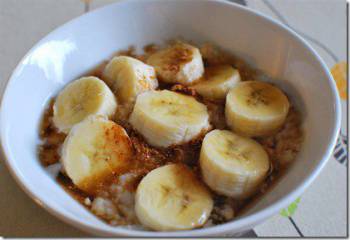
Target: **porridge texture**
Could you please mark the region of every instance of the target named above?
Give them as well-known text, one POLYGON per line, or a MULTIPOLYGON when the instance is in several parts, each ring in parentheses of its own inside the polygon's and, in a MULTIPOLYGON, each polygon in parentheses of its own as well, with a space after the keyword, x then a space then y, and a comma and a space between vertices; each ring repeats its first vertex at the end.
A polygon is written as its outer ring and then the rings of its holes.
MULTIPOLYGON (((143 54, 137 54, 134 48, 118 52, 115 56, 126 56, 134 59, 130 62, 124 59, 118 61, 126 61, 128 70, 121 71, 131 71, 130 81, 119 86, 106 77, 106 66, 110 61, 105 61, 83 76, 92 76, 104 81, 116 97, 117 106, 114 113, 109 115, 109 119, 123 128, 129 138, 132 145, 130 163, 121 170, 114 168, 113 155, 106 150, 100 154, 106 163, 113 176, 100 182, 93 191, 85 191, 78 187, 81 175, 72 177, 66 170, 70 167, 62 158, 62 150, 67 154, 67 140, 78 127, 74 126, 69 133, 58 130, 54 123, 54 106, 56 99, 52 100, 43 115, 40 133, 42 141, 37 150, 43 167, 55 164, 63 164, 62 169, 56 179, 64 189, 94 214, 111 225, 116 226, 134 227, 149 230, 178 230, 212 226, 230 221, 244 212, 246 208, 255 203, 265 193, 270 190, 293 162, 299 152, 303 139, 301 115, 291 102, 281 125, 267 135, 261 136, 237 136, 227 123, 225 115, 225 99, 229 90, 239 82, 252 81, 259 81, 260 72, 241 60, 214 47, 210 44, 194 47, 188 44, 182 49, 182 42, 172 41, 165 47, 152 44, 145 47, 143 54), (206 211, 199 211, 194 204, 196 196, 186 195, 186 185, 179 191, 175 189, 178 185, 162 187, 167 194, 180 194, 184 200, 183 208, 177 211, 185 216, 199 214, 202 220, 195 221, 189 226, 183 226, 169 216, 169 227, 159 227, 154 221, 150 223, 141 219, 140 207, 136 208, 137 195, 142 193, 138 188, 153 171, 170 164, 177 166, 182 165, 195 176, 199 188, 209 193, 208 203, 204 208, 211 211, 206 215, 206 211), (165 135, 170 127, 175 128, 177 124, 162 122, 157 130, 165 133, 162 137, 170 142, 179 142, 165 147, 150 144, 148 127, 138 131, 130 120, 138 98, 147 94, 157 94, 165 90, 193 99, 207 112, 207 116, 201 115, 200 111, 194 113, 202 118, 203 127, 192 133, 194 126, 184 132, 179 127, 176 139, 165 135), (268 159, 268 165, 261 166, 263 177, 250 175, 247 179, 257 179, 256 182, 246 182, 252 188, 247 191, 240 186, 234 186, 235 193, 225 194, 219 189, 213 188, 207 173, 203 175, 201 166, 203 155, 202 143, 207 140, 209 132, 215 129, 230 132, 232 139, 239 139, 230 143, 233 150, 226 153, 238 161, 236 169, 254 169, 253 162, 257 159, 268 159), (208 79, 214 75, 210 72, 220 73, 213 84, 218 90, 207 98, 206 91, 195 91, 203 81, 198 76, 208 79), (260 148, 255 151, 242 151, 240 145, 252 140, 260 148), (134 69, 148 71, 143 83, 137 82, 137 73, 132 73, 134 69), (125 84, 134 84, 136 90, 120 96, 121 91, 125 92, 125 84), (261 155, 252 160, 250 156, 251 152, 261 155), (165 61, 157 56, 167 55, 165 61), (199 63, 204 69, 196 68, 199 63), (151 66, 156 65, 154 73, 151 66), (190 74, 196 78, 185 77, 190 74), (259 153, 266 152, 266 157, 259 153), (79 179, 74 182, 70 179, 79 179)), ((184 110, 192 106, 183 105, 182 109, 175 107, 172 114, 182 123, 189 124, 190 120, 180 116, 184 110)), ((171 97, 156 104, 179 104, 171 97)), ((230 179, 231 184, 240 184, 233 174, 230 179)), ((108 77, 119 75, 113 69, 108 72, 108 77)), ((99 179, 100 172, 96 172, 95 179, 99 179)), ((217 153, 205 152, 210 157, 217 153)), ((143 119, 145 127, 148 122, 143 119)), ((96 152, 88 156, 96 156, 96 152)), ((215 164, 216 158, 210 163, 215 164)), ((166 202, 163 207, 168 207, 166 202)))

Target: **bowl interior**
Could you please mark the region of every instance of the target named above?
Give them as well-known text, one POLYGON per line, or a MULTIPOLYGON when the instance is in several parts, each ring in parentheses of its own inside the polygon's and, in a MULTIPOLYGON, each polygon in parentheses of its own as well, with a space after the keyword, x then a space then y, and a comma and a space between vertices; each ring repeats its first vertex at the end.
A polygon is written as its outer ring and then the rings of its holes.
POLYGON ((20 184, 37 202, 62 219, 91 232, 104 235, 124 235, 145 236, 149 235, 174 236, 212 235, 227 232, 238 232, 252 227, 290 202, 313 180, 328 158, 336 136, 336 131, 339 126, 339 109, 337 96, 329 73, 312 50, 301 40, 288 30, 270 20, 236 5, 217 1, 125 1, 97 10, 72 21, 51 33, 36 45, 22 60, 13 74, 4 95, 1 110, 1 137, 3 149, 12 173, 20 184), (275 83, 284 89, 291 98, 293 103, 302 111, 305 134, 305 141, 301 151, 291 169, 276 186, 253 206, 244 215, 230 223, 216 227, 186 232, 168 233, 158 233, 135 231, 123 228, 111 227, 99 220, 73 199, 56 183, 52 173, 44 169, 39 163, 37 156, 38 133, 40 119, 49 100, 66 84, 109 57, 117 50, 126 49, 130 44, 140 48, 149 43, 161 43, 165 40, 179 37, 199 43, 210 42, 244 58, 273 78, 275 83))

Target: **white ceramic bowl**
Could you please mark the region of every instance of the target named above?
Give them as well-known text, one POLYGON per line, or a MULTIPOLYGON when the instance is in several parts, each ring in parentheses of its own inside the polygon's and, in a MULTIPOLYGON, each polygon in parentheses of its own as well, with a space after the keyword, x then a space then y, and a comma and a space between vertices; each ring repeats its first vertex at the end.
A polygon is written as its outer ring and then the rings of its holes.
POLYGON ((1 141, 7 164, 12 174, 18 183, 37 203, 62 220, 93 234, 107 236, 210 236, 237 233, 250 229, 287 205, 300 195, 318 175, 330 156, 335 143, 340 124, 340 105, 335 85, 330 74, 322 60, 308 44, 291 30, 269 18, 240 6, 222 1, 164 1, 160 0, 140 1, 131 0, 116 3, 84 15, 60 27, 36 44, 21 61, 12 75, 2 100, 1 111, 1 141), (293 101, 302 112, 305 132, 305 142, 294 164, 278 184, 244 215, 228 223, 203 229, 178 232, 150 232, 110 226, 101 221, 68 195, 55 181, 52 175, 39 164, 36 150, 38 142, 39 121, 49 100, 66 84, 109 57, 117 50, 124 49, 131 45, 141 47, 149 43, 157 43, 180 36, 196 42, 209 41, 225 49, 241 56, 272 77, 291 96, 293 101))

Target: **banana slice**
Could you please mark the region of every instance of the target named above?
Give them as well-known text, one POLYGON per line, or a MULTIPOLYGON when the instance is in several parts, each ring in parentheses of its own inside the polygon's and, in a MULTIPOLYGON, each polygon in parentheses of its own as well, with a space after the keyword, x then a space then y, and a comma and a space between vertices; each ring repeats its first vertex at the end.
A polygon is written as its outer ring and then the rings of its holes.
POLYGON ((75 185, 79 188, 89 193, 93 193, 99 186, 116 174, 122 173, 129 167, 133 151, 131 142, 125 130, 120 126, 102 116, 91 116, 83 121, 75 125, 71 130, 65 140, 62 148, 61 161, 65 172, 75 185))
POLYGON ((204 68, 202 58, 199 49, 193 46, 183 43, 177 43, 173 45, 162 50, 160 50, 155 53, 148 58, 147 63, 155 67, 157 73, 161 80, 165 82, 172 83, 180 83, 184 85, 188 85, 199 79, 204 73, 204 68))
POLYGON ((227 96, 225 110, 226 121, 229 127, 235 132, 241 135, 253 137, 263 136, 267 136, 279 130, 279 129, 284 123, 289 110, 290 105, 288 99, 282 91, 270 84, 256 81, 245 81, 237 84, 230 90, 227 96))
POLYGON ((106 84, 101 80, 95 77, 83 77, 67 85, 59 94, 53 106, 53 121, 58 130, 67 134, 72 127, 72 126, 81 121, 90 115, 104 115, 109 117, 114 114, 117 106, 117 102, 113 94, 106 84))
POLYGON ((135 209, 137 217, 142 224, 154 230, 162 231, 185 230, 201 226, 206 222, 213 208, 213 201, 209 192, 206 188, 186 166, 181 164, 171 164, 156 169, 148 173, 142 180, 138 186, 135 198, 135 209))
POLYGON ((199 94, 205 98, 216 101, 224 100, 229 90, 237 83, 241 80, 239 72, 235 69, 229 65, 222 65, 220 66, 214 66, 206 68, 205 75, 200 82, 192 86, 196 91, 199 94))
POLYGON ((200 155, 200 166, 203 178, 206 184, 213 190, 221 194, 238 199, 243 199, 252 195, 256 190, 258 186, 265 178, 269 169, 270 164, 268 156, 262 146, 254 140, 234 134, 230 131, 224 130, 213 130, 205 136, 202 145, 200 155))
POLYGON ((116 94, 122 103, 134 101, 137 95, 143 92, 154 89, 158 88, 158 80, 157 82, 155 71, 153 67, 146 64, 137 59, 131 57, 125 56, 117 56, 112 59, 107 65, 103 73, 103 78, 116 94))
POLYGON ((210 127, 209 120, 209 116, 205 105, 196 101, 193 97, 166 90, 160 91, 151 91, 140 94, 137 98, 136 103, 129 119, 130 124, 140 133, 141 133, 150 145, 158 147, 166 147, 187 142, 206 132, 210 127))

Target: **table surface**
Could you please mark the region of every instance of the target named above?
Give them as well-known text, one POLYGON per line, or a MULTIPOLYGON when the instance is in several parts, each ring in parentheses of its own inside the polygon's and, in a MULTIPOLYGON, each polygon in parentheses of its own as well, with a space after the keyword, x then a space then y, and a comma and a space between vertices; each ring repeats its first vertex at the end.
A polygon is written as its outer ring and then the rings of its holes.
MULTIPOLYGON (((342 99, 343 114, 342 135, 332 157, 323 171, 317 179, 289 210, 279 213, 256 227, 245 236, 249 237, 258 236, 270 237, 275 236, 286 237, 315 236, 346 236, 347 232, 347 183, 346 179, 347 169, 346 113, 347 109, 346 100, 342 99)), ((5 85, 12 71, 25 53, 40 39, 55 28, 71 19, 101 6, 118 1, 119 0, 25 0, 0 0, 0 93, 2 93, 5 85)), ((232 0, 270 16, 289 26, 310 42, 331 69, 336 63, 346 61, 346 2, 341 0, 232 0)), ((1 213, 0 224, 0 235, 7 237, 87 237, 90 236, 60 221, 35 204, 18 186, 11 177, 3 162, 0 160, 0 209, 1 213)))

